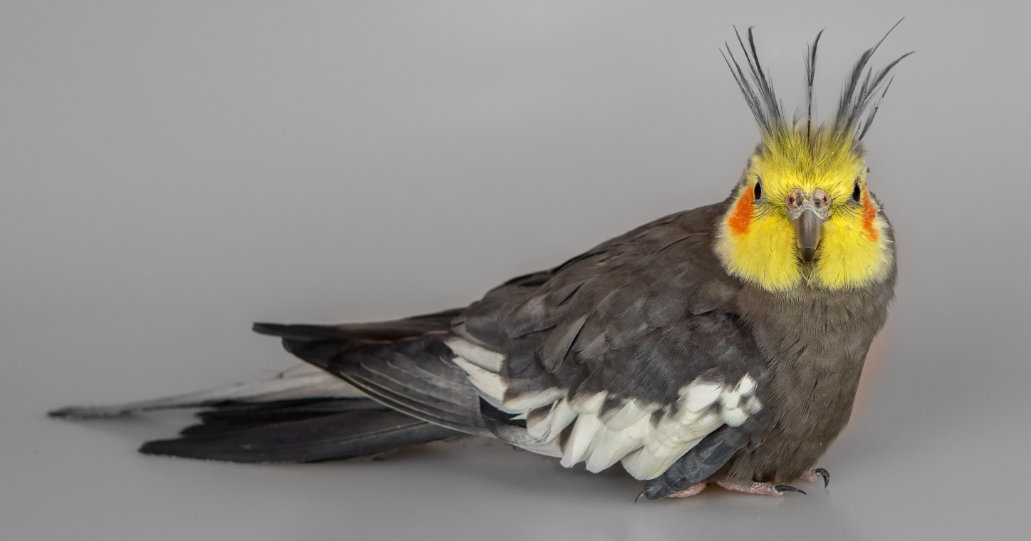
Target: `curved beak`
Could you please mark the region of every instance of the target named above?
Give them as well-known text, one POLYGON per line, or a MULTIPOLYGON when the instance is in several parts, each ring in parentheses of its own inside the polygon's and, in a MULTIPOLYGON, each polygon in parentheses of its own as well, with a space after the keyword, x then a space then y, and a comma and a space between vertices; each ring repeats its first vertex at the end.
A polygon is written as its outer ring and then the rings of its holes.
POLYGON ((796 240, 802 259, 807 262, 811 262, 814 257, 821 238, 822 225, 826 217, 820 217, 814 209, 804 209, 800 215, 793 220, 796 232, 796 240))
POLYGON ((821 239, 822 225, 828 219, 830 198, 823 189, 816 189, 811 195, 798 187, 790 192, 787 199, 788 217, 793 223, 796 233, 796 242, 801 258, 807 262, 812 262, 821 239))

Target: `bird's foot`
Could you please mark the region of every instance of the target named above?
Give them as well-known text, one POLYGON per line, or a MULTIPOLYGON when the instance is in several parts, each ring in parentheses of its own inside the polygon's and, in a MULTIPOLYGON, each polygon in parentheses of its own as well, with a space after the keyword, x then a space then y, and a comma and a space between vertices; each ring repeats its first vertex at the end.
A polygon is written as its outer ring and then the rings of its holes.
POLYGON ((687 498, 698 494, 706 487, 708 483, 703 481, 699 483, 692 485, 685 489, 670 494, 665 498, 687 498))
POLYGON ((830 475, 826 469, 818 467, 811 468, 800 476, 797 481, 802 482, 813 483, 822 482, 825 488, 829 485, 830 475))
POLYGON ((751 494, 770 496, 780 496, 786 492, 797 492, 803 494, 807 492, 790 485, 756 482, 746 482, 740 481, 718 480, 717 484, 727 490, 751 494))

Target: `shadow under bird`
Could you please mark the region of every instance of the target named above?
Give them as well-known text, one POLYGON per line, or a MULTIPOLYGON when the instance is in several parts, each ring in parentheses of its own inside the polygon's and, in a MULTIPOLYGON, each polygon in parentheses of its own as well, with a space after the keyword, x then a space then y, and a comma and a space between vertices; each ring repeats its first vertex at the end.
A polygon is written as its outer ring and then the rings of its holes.
POLYGON ((307 362, 270 379, 217 390, 105 407, 68 407, 50 413, 61 418, 107 417, 163 408, 200 407, 199 422, 174 439, 146 442, 143 453, 243 462, 320 461, 368 455, 463 434, 493 438, 597 473, 619 463, 632 477, 644 481, 643 495, 650 499, 689 496, 712 484, 747 493, 774 495, 800 490, 788 483, 830 480, 828 472, 815 464, 848 421, 868 347, 884 323, 896 277, 895 250, 890 224, 869 188, 863 139, 891 82, 889 73, 906 54, 878 70, 867 66, 886 36, 859 57, 847 78, 834 116, 822 125, 814 122, 812 93, 819 33, 805 53, 805 108, 788 121, 757 53, 752 29, 737 37, 741 59, 727 45, 723 55, 758 125, 761 140, 730 196, 722 202, 666 216, 601 244, 556 267, 511 279, 468 306, 394 321, 326 326, 257 323, 255 332, 281 337, 286 350, 307 362))

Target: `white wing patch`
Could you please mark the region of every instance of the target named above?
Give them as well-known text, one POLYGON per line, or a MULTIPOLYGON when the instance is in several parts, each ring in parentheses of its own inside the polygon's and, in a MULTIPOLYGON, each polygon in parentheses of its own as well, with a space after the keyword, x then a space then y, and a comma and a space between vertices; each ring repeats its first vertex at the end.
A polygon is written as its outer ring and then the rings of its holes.
POLYGON ((503 360, 506 356, 459 338, 451 338, 445 341, 446 345, 460 358, 478 366, 483 369, 496 373, 500 372, 503 360))
POLYGON ((602 412, 607 396, 606 392, 568 397, 564 389, 552 388, 505 398, 508 387, 499 373, 505 356, 458 337, 451 337, 446 342, 456 355, 454 362, 466 372, 485 400, 504 411, 526 420, 527 433, 541 443, 551 443, 568 430, 568 436, 562 446, 561 464, 567 468, 583 461, 590 472, 600 472, 620 461, 625 470, 635 478, 645 480, 657 477, 704 438, 724 424, 737 428, 763 407, 755 394, 757 382, 747 374, 733 384, 698 380, 682 387, 676 404, 643 403, 629 398, 621 407, 602 412))

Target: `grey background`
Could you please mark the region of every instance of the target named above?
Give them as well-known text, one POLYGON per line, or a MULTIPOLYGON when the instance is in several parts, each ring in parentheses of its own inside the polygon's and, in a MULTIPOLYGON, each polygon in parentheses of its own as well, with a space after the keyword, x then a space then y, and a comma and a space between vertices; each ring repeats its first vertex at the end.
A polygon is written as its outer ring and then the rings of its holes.
POLYGON ((1022 538, 1028 499, 1028 254, 1028 9, 1014 3, 906 2, 735 2, 702 10, 687 3, 511 2, 6 2, 0 8, 0 532, 4 539, 252 539, 477 538, 702 539, 725 538, 1022 538), (219 385, 270 372, 290 362, 275 341, 248 332, 252 320, 326 322, 396 317, 464 304, 510 276, 547 267, 656 216, 722 199, 729 192, 757 138, 752 121, 717 51, 734 25, 757 25, 763 55, 789 108, 800 99, 802 50, 818 29, 826 27, 817 81, 823 112, 829 113, 850 63, 902 15, 909 17, 883 46, 881 62, 912 48, 868 138, 874 187, 895 225, 901 266, 898 295, 889 323, 873 347, 853 422, 821 462, 835 475, 829 490, 771 500, 711 490, 698 499, 633 505, 638 484, 624 477, 566 471, 547 459, 489 444, 435 445, 376 462, 291 466, 245 466, 144 457, 133 451, 142 439, 171 434, 186 417, 75 424, 45 419, 44 411, 63 404, 121 401, 219 385))

